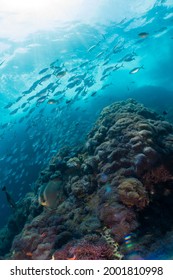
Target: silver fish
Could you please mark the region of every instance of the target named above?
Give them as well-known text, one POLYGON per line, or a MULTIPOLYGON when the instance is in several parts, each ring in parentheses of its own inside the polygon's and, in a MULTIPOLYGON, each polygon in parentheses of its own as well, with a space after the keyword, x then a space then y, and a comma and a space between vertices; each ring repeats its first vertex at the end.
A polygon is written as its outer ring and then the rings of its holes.
POLYGON ((136 67, 132 69, 129 73, 130 74, 135 74, 141 70, 139 69, 144 69, 144 67, 142 66, 138 67, 136 67))

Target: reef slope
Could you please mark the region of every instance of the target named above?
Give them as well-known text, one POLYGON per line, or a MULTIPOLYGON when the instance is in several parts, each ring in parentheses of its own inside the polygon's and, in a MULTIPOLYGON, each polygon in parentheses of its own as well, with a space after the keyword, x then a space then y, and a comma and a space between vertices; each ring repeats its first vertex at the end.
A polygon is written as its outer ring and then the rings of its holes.
POLYGON ((29 193, 23 200, 18 202, 18 207, 15 214, 11 216, 8 224, 0 233, 0 253, 2 258, 11 259, 108 259, 134 258, 130 256, 136 252, 135 258, 147 258, 152 251, 158 250, 159 238, 166 242, 168 233, 172 231, 173 211, 173 126, 156 113, 146 108, 132 99, 115 103, 105 108, 100 115, 92 130, 89 134, 83 147, 79 147, 75 149, 66 148, 62 149, 51 160, 48 167, 41 172, 35 184, 35 193, 29 193))

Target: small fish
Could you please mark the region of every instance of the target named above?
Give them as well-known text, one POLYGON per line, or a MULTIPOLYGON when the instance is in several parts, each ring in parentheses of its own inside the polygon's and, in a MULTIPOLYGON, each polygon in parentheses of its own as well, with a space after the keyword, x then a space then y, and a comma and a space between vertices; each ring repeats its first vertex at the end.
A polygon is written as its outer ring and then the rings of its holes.
POLYGON ((28 113, 29 114, 33 113, 35 111, 35 107, 34 107, 30 109, 28 113))
POLYGON ((94 91, 91 95, 92 97, 96 95, 97 91, 94 91))
POLYGON ((140 69, 144 69, 144 67, 142 66, 140 67, 136 67, 132 69, 129 73, 130 74, 137 74, 135 73, 139 72, 140 69))
POLYGON ((124 65, 123 63, 120 65, 116 64, 113 70, 114 71, 115 71, 125 66, 124 65))
POLYGON ((109 77, 110 73, 109 74, 103 75, 100 79, 100 81, 102 81, 108 77, 109 77))
POLYGON ((10 107, 14 104, 11 102, 7 104, 4 108, 5 109, 11 108, 10 107))
POLYGON ((43 76, 40 80, 36 81, 40 84, 43 82, 44 82, 51 78, 51 74, 47 74, 49 75, 43 76))
POLYGON ((123 62, 123 61, 127 62, 131 62, 131 61, 135 60, 136 53, 134 52, 129 54, 128 54, 123 57, 123 58, 119 60, 119 62, 123 62))
POLYGON ((163 115, 167 115, 168 113, 168 112, 164 110, 162 113, 163 115))
POLYGON ((37 104, 38 104, 42 103, 46 100, 47 96, 43 96, 41 97, 37 100, 37 104))
POLYGON ((14 200, 12 198, 9 192, 7 191, 6 186, 3 186, 2 189, 3 192, 5 192, 6 198, 9 204, 12 208, 16 209, 16 204, 14 200))
POLYGON ((19 109, 20 108, 17 108, 11 112, 10 111, 10 115, 12 115, 16 114, 19 109))
POLYGON ((32 92, 31 89, 27 90, 22 92, 23 95, 27 95, 31 93, 32 92))
POLYGON ((68 80, 68 82, 71 82, 75 80, 76 79, 76 75, 71 76, 68 80))
POLYGON ((66 100, 66 104, 68 104, 73 100, 68 99, 70 100, 66 100))
POLYGON ((52 68, 56 67, 57 62, 59 62, 59 59, 56 59, 55 61, 50 64, 51 69, 52 68))
POLYGON ((59 78, 60 78, 66 75, 67 71, 66 70, 62 70, 64 71, 61 71, 57 73, 56 72, 56 77, 59 78))
POLYGON ((142 32, 138 34, 139 37, 143 39, 148 37, 149 35, 150 34, 146 32, 142 32))
POLYGON ((14 101, 16 102, 20 101, 23 97, 24 96, 20 96, 14 101))
POLYGON ((105 62, 103 64, 103 66, 107 65, 110 61, 110 59, 109 59, 105 60, 105 62))
POLYGON ((67 88, 71 89, 76 86, 79 86, 81 84, 82 80, 78 79, 74 80, 74 81, 69 83, 67 86, 67 88))
POLYGON ((103 70, 102 75, 104 76, 108 73, 106 72, 111 72, 111 70, 113 70, 115 66, 113 65, 114 66, 110 66, 103 70))
POLYGON ((51 91, 51 90, 54 85, 54 83, 49 83, 46 88, 46 90, 51 91))
POLYGON ((66 90, 59 90, 61 91, 57 91, 54 95, 55 96, 63 94, 65 91, 66 90))
POLYGON ((87 64, 88 66, 89 60, 88 60, 86 61, 81 64, 80 65, 79 67, 81 68, 86 66, 87 64))
POLYGON ((38 74, 40 75, 48 71, 49 68, 45 68, 41 70, 38 74))
POLYGON ((35 97, 40 97, 46 95, 47 91, 47 88, 44 88, 36 94, 35 97))
POLYGON ((36 98, 35 94, 34 96, 31 96, 28 98, 27 99, 28 102, 34 99, 35 98, 36 98))
POLYGON ((47 104, 56 104, 58 102, 54 99, 49 99, 47 102, 47 104))
POLYGON ((83 85, 78 87, 75 89, 75 92, 79 93, 82 92, 82 89, 83 91, 85 87, 83 85))
POLYGON ((87 52, 91 52, 96 48, 98 44, 91 46, 87 51, 87 52))
POLYGON ((80 80, 85 78, 87 75, 87 73, 85 73, 83 74, 78 75, 77 74, 76 79, 80 79, 80 80))
POLYGON ((108 83, 108 84, 103 85, 100 90, 103 90, 112 85, 112 83, 108 83))
POLYGON ((75 67, 70 70, 68 71, 71 72, 75 72, 78 68, 79 67, 75 67))
POLYGON ((113 52, 115 54, 121 52, 124 48, 124 44, 123 40, 119 40, 115 46, 114 45, 113 52))
POLYGON ((0 65, 1 67, 5 61, 5 60, 1 62, 0 65))
POLYGON ((26 107, 26 105, 30 102, 27 102, 23 103, 20 107, 21 109, 22 107, 22 109, 26 107))
POLYGON ((101 51, 101 52, 97 54, 96 58, 100 58, 105 52, 106 51, 101 51))
POLYGON ((155 33, 161 33, 167 30, 167 27, 161 27, 161 28, 155 31, 155 33))

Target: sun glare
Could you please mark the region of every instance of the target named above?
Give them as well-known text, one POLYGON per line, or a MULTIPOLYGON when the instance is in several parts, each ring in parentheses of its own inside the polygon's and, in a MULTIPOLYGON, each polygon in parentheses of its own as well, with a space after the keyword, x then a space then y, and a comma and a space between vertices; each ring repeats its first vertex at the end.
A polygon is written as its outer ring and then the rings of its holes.
POLYGON ((122 0, 28 0, 0 0, 0 23, 1 27, 0 32, 0 38, 8 38, 15 40, 26 38, 30 34, 40 31, 48 30, 56 28, 59 23, 78 21, 92 24, 100 22, 104 23, 108 21, 120 21, 124 18, 129 18, 134 16, 147 10, 156 0, 146 0, 146 4, 144 5, 142 0, 134 0, 134 11, 130 11, 130 4, 122 6, 122 0), (143 3, 140 6, 139 3, 143 3))
POLYGON ((8 37, 14 40, 17 40, 37 31, 51 29, 55 27, 57 22, 67 22, 82 19, 86 12, 85 13, 86 4, 85 0, 31 0, 27 1, 21 0, 0 0, 0 25, 1 23, 0 37, 8 37))
POLYGON ((82 4, 83 0, 32 0, 26 1, 20 0, 1 0, 0 11, 0 13, 4 12, 19 13, 25 13, 29 14, 33 13, 38 12, 38 17, 44 12, 45 17, 50 15, 50 13, 56 12, 57 16, 61 16, 61 12, 67 13, 68 14, 72 12, 73 14, 73 10, 78 9, 81 4, 82 4))

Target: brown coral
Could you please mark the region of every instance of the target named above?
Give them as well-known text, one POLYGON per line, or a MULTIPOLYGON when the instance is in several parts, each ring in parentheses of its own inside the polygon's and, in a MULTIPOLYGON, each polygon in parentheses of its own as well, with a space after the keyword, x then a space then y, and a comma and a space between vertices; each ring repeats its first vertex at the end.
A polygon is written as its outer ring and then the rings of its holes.
POLYGON ((162 164, 162 165, 156 167, 149 171, 144 174, 143 179, 145 185, 147 189, 152 189, 152 188, 155 184, 168 182, 169 181, 173 181, 173 177, 166 167, 162 164))
POLYGON ((89 235, 78 241, 69 243, 64 247, 62 249, 58 250, 54 253, 54 259, 59 260, 67 259, 68 260, 72 259, 79 260, 109 260, 114 258, 114 250, 113 246, 109 245, 104 238, 101 237, 101 238, 96 235, 89 235))
POLYGON ((127 205, 129 207, 135 206, 141 209, 145 207, 148 203, 148 199, 147 194, 143 185, 138 179, 134 178, 128 178, 124 180, 123 180, 119 186, 118 187, 118 193, 123 204, 127 205))
MULTIPOLYGON (((158 213, 162 211, 161 206, 163 200, 162 196, 166 191, 165 202, 168 197, 172 206, 172 187, 169 183, 173 181, 172 171, 168 171, 165 165, 160 163, 166 161, 172 164, 173 152, 173 127, 166 122, 161 121, 159 116, 132 100, 129 100, 113 104, 103 110, 96 124, 89 135, 86 144, 83 149, 75 150, 63 149, 52 159, 48 167, 40 173, 36 186, 37 195, 41 204, 49 207, 39 207, 44 210, 37 211, 36 205, 32 202, 33 207, 28 207, 27 215, 20 229, 15 235, 20 234, 15 237, 9 256, 15 259, 49 259, 55 251, 55 259, 106 259, 113 258, 106 244, 97 237, 95 241, 87 239, 85 235, 95 233, 100 234, 105 226, 109 229, 111 237, 118 242, 123 242, 125 236, 133 232, 136 228, 144 225, 145 213, 147 218, 152 215, 150 206, 158 213), (150 196, 152 185, 156 189, 158 184, 157 196, 150 196), (140 220, 140 215, 144 218, 140 220), (61 217, 62 223, 58 218, 61 217)), ((8 225, 9 232, 13 229, 16 223, 16 215, 8 225)), ((17 218, 19 224, 19 214, 17 218)))

